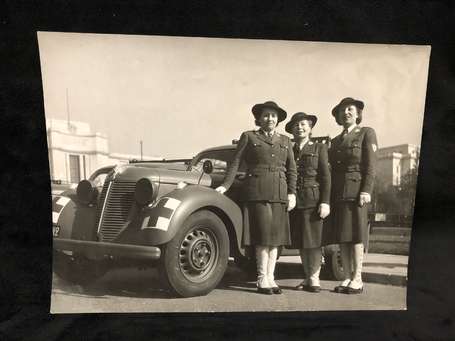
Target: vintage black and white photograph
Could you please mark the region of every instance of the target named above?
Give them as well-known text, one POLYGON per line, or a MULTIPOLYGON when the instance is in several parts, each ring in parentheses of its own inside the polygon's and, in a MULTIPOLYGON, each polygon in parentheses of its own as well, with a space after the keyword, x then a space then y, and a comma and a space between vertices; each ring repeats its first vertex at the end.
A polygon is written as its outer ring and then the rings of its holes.
POLYGON ((40 31, 38 35, 52 196, 53 271, 50 312, 56 313, 141 312, 215 312, 381 310, 405 310, 408 265, 431 46, 313 42, 298 41, 51 32, 40 31))

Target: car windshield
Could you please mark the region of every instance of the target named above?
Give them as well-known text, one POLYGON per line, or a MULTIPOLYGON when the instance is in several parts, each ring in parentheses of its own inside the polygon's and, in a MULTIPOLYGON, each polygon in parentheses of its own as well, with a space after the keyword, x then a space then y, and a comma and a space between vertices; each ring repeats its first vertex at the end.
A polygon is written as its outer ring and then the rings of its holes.
MULTIPOLYGON (((232 161, 235 151, 235 149, 227 149, 225 150, 218 150, 203 152, 196 157, 191 163, 190 170, 202 171, 203 163, 208 160, 212 161, 213 169, 213 173, 216 174, 225 173, 227 169, 230 165, 232 161)), ((244 167, 243 162, 240 167, 239 171, 243 171, 244 167)))

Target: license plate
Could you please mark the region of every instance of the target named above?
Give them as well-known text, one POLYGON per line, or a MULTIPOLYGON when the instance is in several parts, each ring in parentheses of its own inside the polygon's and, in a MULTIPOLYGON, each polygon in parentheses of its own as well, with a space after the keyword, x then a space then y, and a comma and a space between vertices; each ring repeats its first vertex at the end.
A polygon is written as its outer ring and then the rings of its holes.
POLYGON ((56 225, 53 225, 53 237, 58 237, 60 229, 60 226, 56 225))

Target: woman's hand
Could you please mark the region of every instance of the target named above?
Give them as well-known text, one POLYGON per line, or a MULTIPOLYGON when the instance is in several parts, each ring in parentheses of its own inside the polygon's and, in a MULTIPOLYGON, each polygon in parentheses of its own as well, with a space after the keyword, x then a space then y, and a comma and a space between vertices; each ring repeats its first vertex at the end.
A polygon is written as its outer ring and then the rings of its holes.
POLYGON ((224 194, 226 192, 226 188, 224 186, 220 186, 218 187, 214 190, 220 193, 220 194, 224 194))
POLYGON ((291 211, 296 205, 296 198, 295 194, 288 194, 288 211, 291 211))
POLYGON ((359 198, 359 203, 360 207, 365 206, 363 205, 371 202, 371 198, 370 194, 365 192, 361 192, 359 198))
POLYGON ((319 206, 318 212, 321 219, 323 219, 327 217, 330 213, 330 205, 325 203, 321 203, 319 206))

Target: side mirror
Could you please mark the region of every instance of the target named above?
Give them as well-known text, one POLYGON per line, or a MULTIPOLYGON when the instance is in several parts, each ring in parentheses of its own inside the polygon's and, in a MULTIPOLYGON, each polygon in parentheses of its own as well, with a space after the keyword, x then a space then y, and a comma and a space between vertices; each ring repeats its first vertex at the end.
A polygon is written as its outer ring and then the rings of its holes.
POLYGON ((211 161, 209 160, 205 160, 207 161, 204 161, 203 165, 203 169, 204 173, 211 174, 213 171, 213 165, 211 161))

